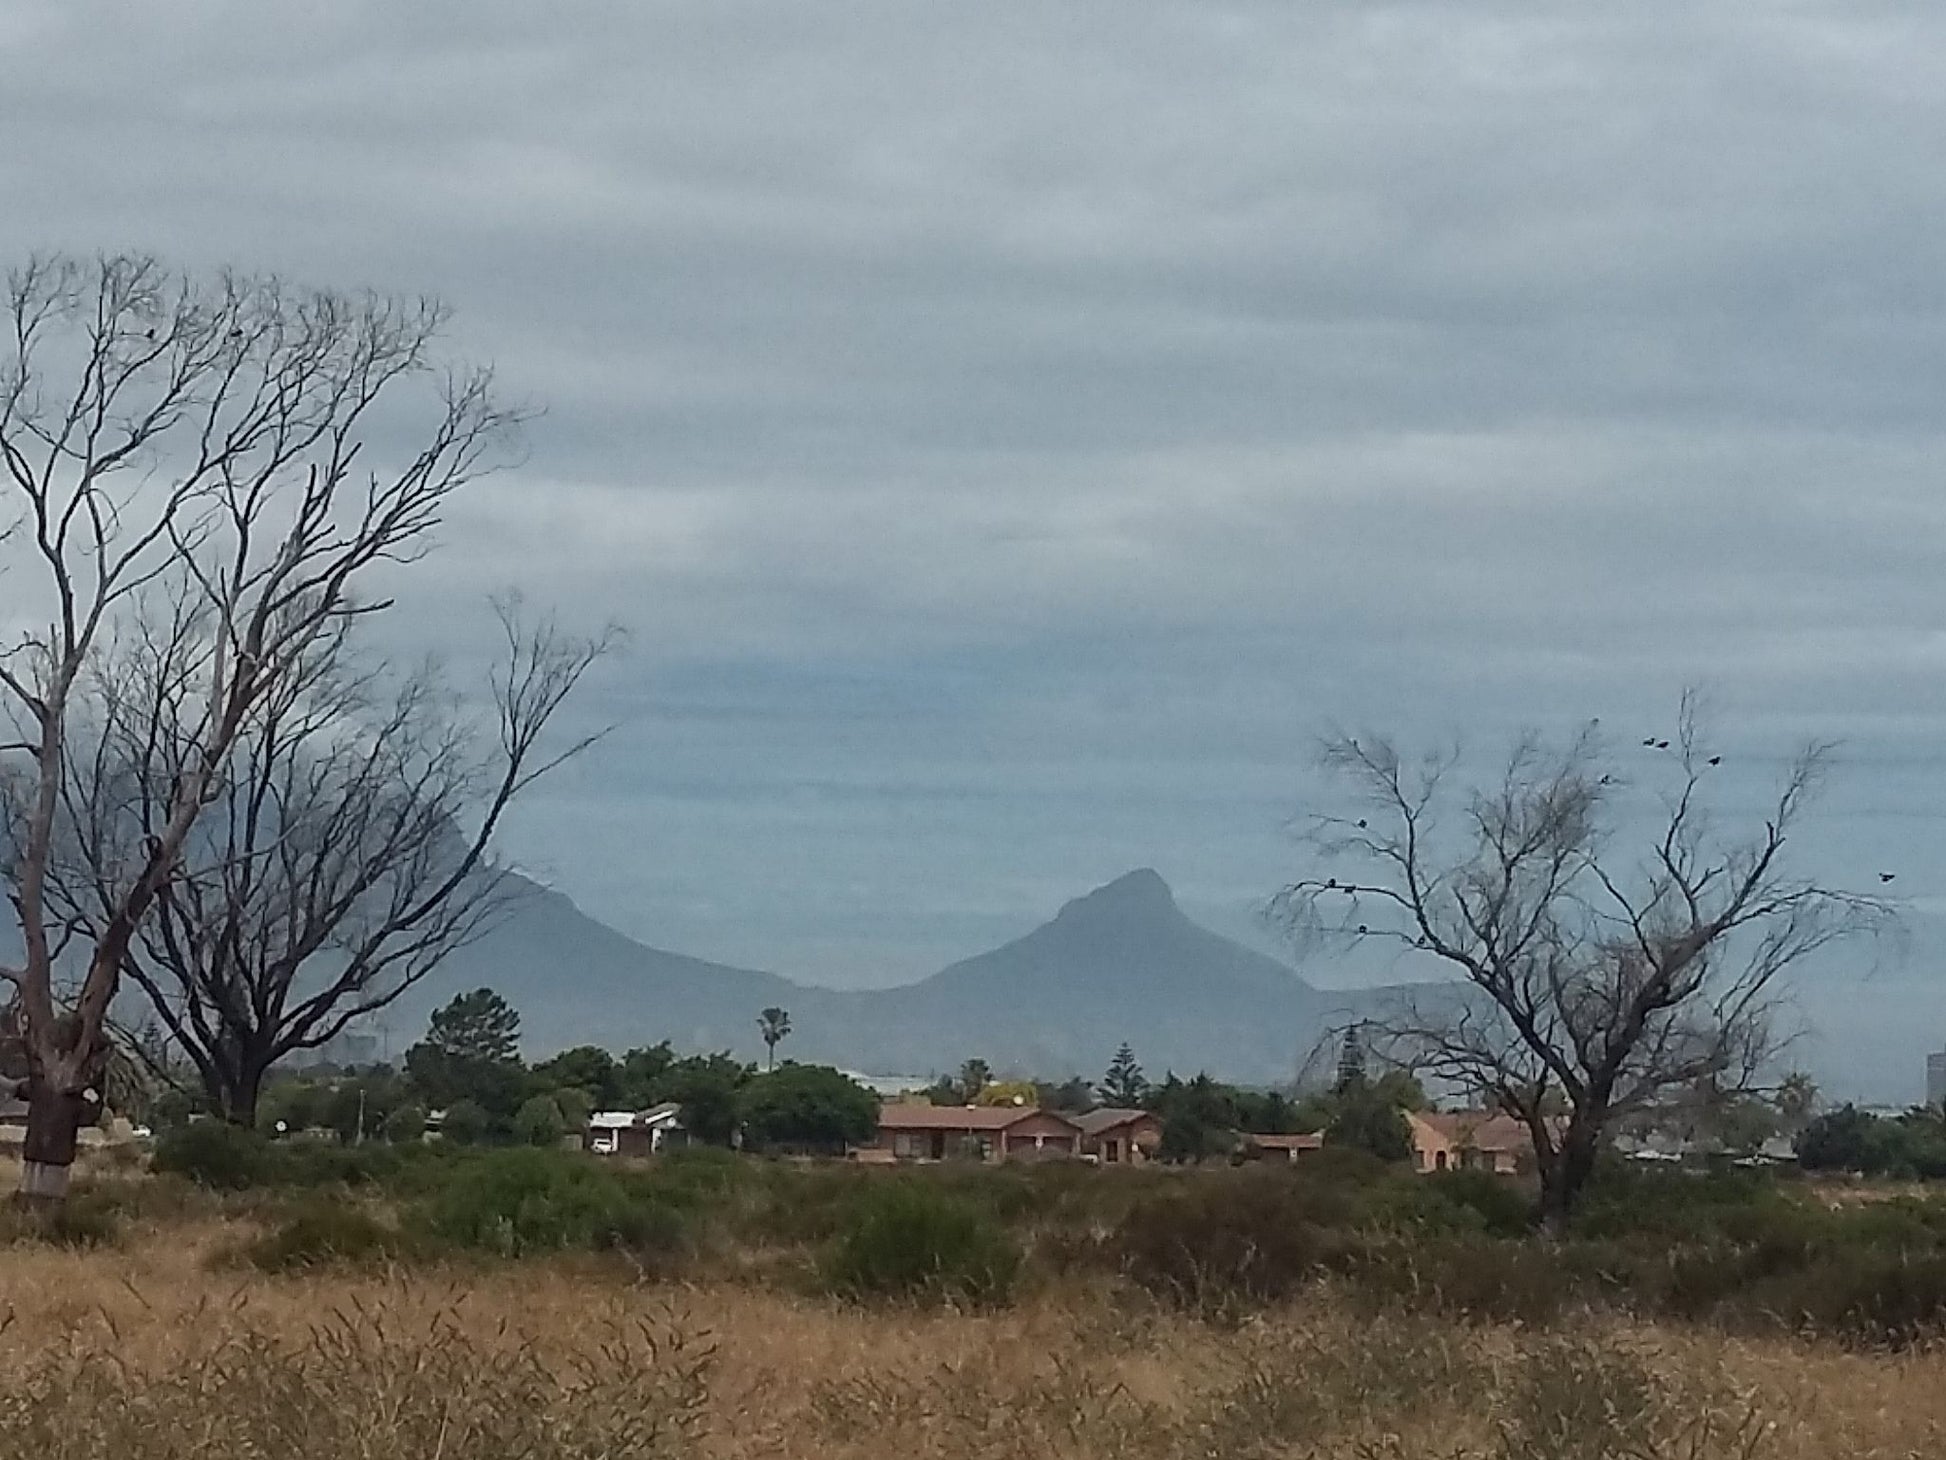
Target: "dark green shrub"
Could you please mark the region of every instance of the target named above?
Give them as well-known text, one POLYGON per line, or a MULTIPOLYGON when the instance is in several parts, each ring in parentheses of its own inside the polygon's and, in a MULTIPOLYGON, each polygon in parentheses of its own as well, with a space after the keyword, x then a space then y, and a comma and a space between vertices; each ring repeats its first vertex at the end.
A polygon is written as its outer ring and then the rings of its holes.
POLYGON ((401 1233, 357 1207, 343 1202, 313 1201, 243 1249, 244 1260, 263 1271, 277 1273, 301 1270, 332 1263, 385 1263, 406 1256, 409 1244, 401 1233))
POLYGON ((1145 1290, 1199 1311, 1214 1313, 1278 1301, 1344 1262, 1353 1247, 1352 1232, 1360 1212, 1356 1192, 1339 1184, 1311 1180, 1308 1173, 1249 1170, 1199 1175, 1135 1203, 1108 1243, 1122 1271, 1145 1290))
POLYGON ((1802 1268, 1755 1284, 1735 1301, 1735 1309, 1779 1322, 1793 1329, 1852 1342, 1899 1347, 1921 1344, 1946 1333, 1946 1254, 1913 1255, 1893 1250, 1862 1248, 1835 1251, 1802 1268))
POLYGON ((164 1133, 158 1140, 152 1164, 155 1171, 181 1175, 210 1190, 241 1190, 265 1184, 270 1179, 274 1162, 269 1141, 253 1131, 215 1119, 197 1121, 164 1133))
POLYGON ((826 1290, 854 1299, 884 1298, 937 1299, 983 1306, 1003 1303, 1010 1294, 1021 1264, 1021 1249, 993 1218, 968 1201, 922 1181, 897 1179, 863 1184, 821 1266, 826 1290))
POLYGON ((455 1164, 450 1178, 436 1192, 419 1216, 426 1232, 458 1246, 513 1256, 563 1250, 623 1250, 667 1260, 681 1249, 684 1228, 680 1213, 644 1182, 627 1183, 620 1174, 576 1153, 528 1148, 489 1152, 455 1164))
POLYGON ((1396 1180, 1372 1192, 1372 1207, 1375 1218, 1388 1227, 1427 1234, 1475 1233, 1504 1238, 1526 1236, 1533 1228, 1534 1203, 1530 1191, 1517 1181, 1483 1170, 1456 1170, 1396 1180))

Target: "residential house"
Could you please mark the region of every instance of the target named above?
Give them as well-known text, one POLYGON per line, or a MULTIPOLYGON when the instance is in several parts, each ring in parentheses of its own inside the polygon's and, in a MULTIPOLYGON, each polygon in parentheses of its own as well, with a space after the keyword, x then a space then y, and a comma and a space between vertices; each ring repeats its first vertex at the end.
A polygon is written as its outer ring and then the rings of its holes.
POLYGON ((1240 1137, 1246 1154, 1255 1153, 1255 1158, 1266 1161, 1295 1162, 1322 1149, 1324 1145, 1324 1136, 1320 1133, 1290 1134, 1262 1134, 1246 1133, 1240 1137))
POLYGON ((1094 1157, 1104 1164, 1137 1164, 1153 1159, 1162 1139, 1162 1123, 1153 1112, 1134 1108, 1102 1107, 1077 1117, 1075 1122, 1082 1132, 1081 1153, 1094 1157))
POLYGON ((584 1140, 585 1149, 597 1154, 630 1157, 651 1155, 673 1145, 680 1145, 687 1138, 680 1121, 681 1106, 674 1102, 666 1102, 641 1111, 599 1111, 590 1116, 584 1140))
POLYGON ((1534 1168, 1534 1153, 1531 1133, 1524 1122, 1506 1114, 1482 1111, 1407 1112, 1416 1165, 1420 1172, 1480 1169, 1503 1175, 1521 1174, 1534 1168))
POLYGON ((961 1158, 985 1161, 1076 1156, 1082 1147, 1083 1131, 1073 1119, 1057 1113, 1024 1106, 939 1106, 917 1103, 889 1103, 881 1107, 876 1148, 903 1160, 939 1160, 961 1158))

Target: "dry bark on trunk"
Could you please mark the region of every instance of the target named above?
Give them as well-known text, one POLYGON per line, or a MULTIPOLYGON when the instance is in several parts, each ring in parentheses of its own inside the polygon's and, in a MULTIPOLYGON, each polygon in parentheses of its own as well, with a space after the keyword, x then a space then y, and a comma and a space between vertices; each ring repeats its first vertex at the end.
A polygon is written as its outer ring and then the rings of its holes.
POLYGON ((66 1199, 77 1149, 79 1130, 91 1114, 85 1095, 67 1092, 42 1081, 30 1081, 27 1097, 29 1108, 23 1151, 23 1172, 19 1188, 20 1200, 30 1206, 60 1205, 66 1199))

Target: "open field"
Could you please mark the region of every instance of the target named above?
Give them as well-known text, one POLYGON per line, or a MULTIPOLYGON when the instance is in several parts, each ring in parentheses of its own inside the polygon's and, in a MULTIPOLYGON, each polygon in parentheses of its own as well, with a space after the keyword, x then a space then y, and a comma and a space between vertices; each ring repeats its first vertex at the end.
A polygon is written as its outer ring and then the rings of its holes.
POLYGON ((327 1272, 278 1279, 211 1267, 211 1257, 241 1234, 220 1224, 140 1233, 114 1251, 15 1247, 0 1270, 0 1357, 11 1380, 0 1405, 0 1451, 62 1460, 116 1456, 487 1457, 1069 1457, 1314 1456, 1383 1457, 1797 1457, 1937 1455, 1946 1445, 1946 1352, 1856 1353, 1780 1340, 1744 1340, 1611 1318, 1582 1318, 1540 1330, 1362 1311, 1323 1289, 1233 1326, 1204 1323, 1101 1284, 1055 1286, 997 1314, 855 1306, 733 1283, 633 1284, 618 1265, 582 1259, 390 1274, 327 1272))
POLYGON ((947 1167, 901 1173, 702 1156, 622 1169, 559 1152, 410 1157, 324 1149, 228 1172, 228 1190, 96 1164, 55 1241, 12 1216, 0 1268, 0 1454, 75 1460, 223 1457, 623 1460, 649 1456, 1186 1460, 1195 1457, 1350 1457, 1354 1460, 1766 1460, 1946 1454, 1946 1362, 1935 1282, 1942 1208, 1913 1193, 1833 1207, 1836 1191, 1733 1180, 1627 1186, 1591 1204, 1583 1232, 1558 1245, 1520 1235, 1517 1193, 1489 1184, 1405 1178, 1367 1167, 1149 1173, 947 1167))

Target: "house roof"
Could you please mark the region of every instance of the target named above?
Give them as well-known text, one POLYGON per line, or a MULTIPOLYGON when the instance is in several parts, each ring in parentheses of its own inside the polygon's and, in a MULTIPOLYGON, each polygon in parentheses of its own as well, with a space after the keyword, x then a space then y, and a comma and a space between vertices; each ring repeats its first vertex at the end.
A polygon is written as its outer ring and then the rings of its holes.
POLYGON ((1247 1134, 1245 1140, 1263 1150, 1302 1151, 1321 1150, 1325 1143, 1322 1133, 1305 1133, 1301 1134, 1247 1134))
POLYGON ((1152 1112, 1137 1108, 1103 1107, 1081 1115, 1074 1120, 1084 1133, 1090 1136, 1096 1136, 1118 1127, 1152 1116, 1152 1112))
POLYGON ((1068 1117, 1034 1107, 937 1106, 914 1103, 889 1103, 881 1107, 879 1121, 880 1129, 905 1130, 994 1131, 1003 1130, 1030 1117, 1046 1116, 1074 1126, 1074 1121, 1068 1117))
POLYGON ((589 1118, 589 1128, 594 1129, 622 1129, 645 1128, 675 1123, 679 1119, 681 1107, 678 1102, 665 1102, 641 1111, 596 1111, 589 1118))
POLYGON ((1533 1137, 1527 1125, 1518 1118, 1501 1113, 1482 1111, 1460 1111, 1456 1112, 1409 1112, 1409 1119, 1417 1125, 1422 1126, 1455 1147, 1490 1152, 1524 1152, 1533 1150, 1533 1137))

